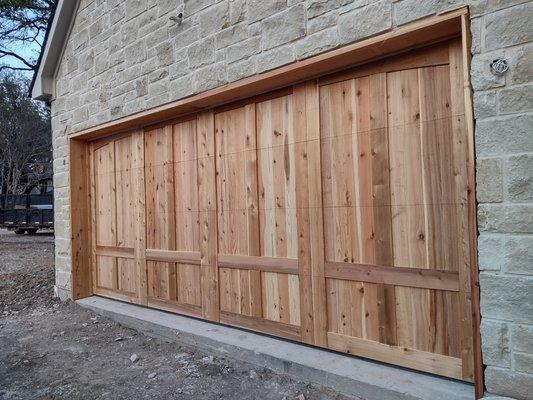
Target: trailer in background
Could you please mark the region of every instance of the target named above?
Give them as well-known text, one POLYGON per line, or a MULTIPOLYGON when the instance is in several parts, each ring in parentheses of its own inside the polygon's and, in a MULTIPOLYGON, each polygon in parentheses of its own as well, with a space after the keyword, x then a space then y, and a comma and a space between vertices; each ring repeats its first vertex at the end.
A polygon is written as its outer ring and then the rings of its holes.
POLYGON ((31 235, 36 233, 40 229, 53 229, 54 220, 53 201, 53 186, 46 184, 40 184, 31 189, 29 194, 15 195, 0 195, 0 228, 6 228, 13 231, 17 234, 22 234, 27 233, 31 235))

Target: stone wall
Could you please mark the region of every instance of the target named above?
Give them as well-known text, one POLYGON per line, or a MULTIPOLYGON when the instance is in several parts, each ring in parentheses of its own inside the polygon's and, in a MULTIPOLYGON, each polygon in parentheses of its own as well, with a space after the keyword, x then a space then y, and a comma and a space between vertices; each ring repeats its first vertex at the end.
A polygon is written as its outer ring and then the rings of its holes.
POLYGON ((512 6, 517 2, 491 1, 478 8, 474 7, 473 34, 475 42, 472 69, 472 82, 475 93, 474 100, 476 123, 477 186, 479 237, 479 254, 482 324, 481 328, 487 390, 519 398, 531 398, 533 394, 533 169, 533 43, 533 2, 512 6), (510 69, 502 78, 492 75, 488 69, 489 62, 498 57, 507 59, 510 69))
POLYGON ((532 73, 533 2, 523 0, 401 0, 96 0, 80 0, 80 6, 58 71, 55 99, 52 104, 53 124, 56 237, 56 287, 60 298, 68 297, 71 285, 70 278, 68 159, 67 134, 175 100, 378 34, 420 18, 457 8, 466 4, 471 6, 473 55, 472 74, 476 120, 476 148, 478 169, 479 231, 479 254, 481 290, 482 334, 487 387, 491 392, 525 398, 533 393, 533 109, 532 73), (506 57, 510 66, 509 72, 501 78, 491 75, 489 63, 496 57, 506 57), (183 23, 179 26, 168 18, 180 11, 184 13, 183 23))

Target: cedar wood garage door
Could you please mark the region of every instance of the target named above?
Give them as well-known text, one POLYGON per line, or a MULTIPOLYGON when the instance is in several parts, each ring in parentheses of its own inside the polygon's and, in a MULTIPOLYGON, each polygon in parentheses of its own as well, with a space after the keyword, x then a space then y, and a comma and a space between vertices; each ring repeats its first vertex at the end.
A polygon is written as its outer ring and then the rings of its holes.
POLYGON ((199 317, 467 381, 473 381, 474 365, 470 278, 470 246, 467 165, 468 145, 463 88, 464 73, 460 40, 455 40, 269 93, 164 124, 91 142, 90 156, 93 239, 93 291, 97 294, 199 317), (147 260, 140 271, 135 265, 139 258, 147 260))

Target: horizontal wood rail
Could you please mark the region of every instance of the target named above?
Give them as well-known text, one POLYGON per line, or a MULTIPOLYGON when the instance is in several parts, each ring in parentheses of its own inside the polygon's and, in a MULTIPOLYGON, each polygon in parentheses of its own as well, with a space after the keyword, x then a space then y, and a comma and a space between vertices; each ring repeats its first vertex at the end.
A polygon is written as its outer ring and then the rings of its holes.
POLYGON ((394 346, 389 345, 356 337, 348 336, 332 332, 327 332, 328 343, 328 347, 335 350, 380 361, 425 371, 438 374, 457 379, 462 379, 462 362, 460 358, 451 357, 409 348, 394 346))
POLYGON ((225 324, 242 327, 251 330, 285 338, 296 341, 300 341, 300 327, 284 323, 251 316, 222 311, 220 313, 220 322, 225 324))
POLYGON ((97 245, 95 251, 96 255, 100 256, 115 257, 123 258, 134 259, 134 248, 125 247, 107 246, 103 246, 97 245))
POLYGON ((122 131, 139 128, 175 118, 264 93, 358 65, 364 64, 406 51, 430 45, 461 35, 461 18, 469 12, 466 7, 461 9, 412 23, 375 37, 364 40, 260 74, 250 77, 158 107, 135 114, 72 134, 71 138, 93 139, 122 131))
POLYGON ((172 262, 179 263, 196 265, 200 265, 201 257, 200 252, 188 251, 174 251, 166 250, 150 249, 146 249, 146 260, 149 261, 172 262))
POLYGON ((328 278, 385 284, 450 291, 459 292, 459 272, 426 269, 399 267, 389 267, 364 264, 357 264, 338 262, 325 262, 325 276, 328 278))
POLYGON ((281 258, 238 255, 218 255, 218 267, 241 269, 256 270, 266 272, 271 272, 289 274, 298 274, 298 259, 281 258))

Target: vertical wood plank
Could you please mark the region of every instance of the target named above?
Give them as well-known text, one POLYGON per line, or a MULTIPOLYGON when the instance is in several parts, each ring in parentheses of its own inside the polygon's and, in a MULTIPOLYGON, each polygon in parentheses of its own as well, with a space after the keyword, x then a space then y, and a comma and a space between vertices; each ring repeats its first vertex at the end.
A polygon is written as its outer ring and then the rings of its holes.
POLYGON ((293 116, 294 136, 297 143, 295 168, 297 177, 296 184, 296 203, 298 227, 298 245, 300 304, 300 317, 302 341, 325 347, 327 346, 326 328, 327 324, 326 299, 326 282, 324 276, 324 248, 322 194, 320 144, 319 89, 316 81, 311 81, 294 87, 293 95, 294 99, 294 111, 293 116))
MULTIPOLYGON (((94 151, 95 162, 94 166, 95 186, 95 217, 96 245, 109 246, 116 246, 116 227, 117 221, 116 210, 115 158, 114 141, 100 147, 94 151)), ((118 290, 118 283, 117 260, 113 257, 101 257, 96 257, 97 277, 96 286, 114 290, 118 290)))
MULTIPOLYGON (((394 262, 395 266, 410 266, 420 268, 427 268, 427 230, 424 209, 424 188, 420 122, 418 70, 412 69, 388 73, 387 78, 389 119, 390 172, 394 262)), ((395 288, 396 304, 397 339, 399 345, 432 352, 434 336, 434 327, 431 323, 431 296, 429 290, 404 287, 395 288)))
MULTIPOLYGON (((259 191, 261 195, 259 199, 261 256, 297 259, 297 247, 296 188, 295 151, 293 123, 293 95, 286 95, 260 102, 256 104, 257 112, 258 173, 259 191)), ((263 303, 266 318, 285 323, 300 319, 299 315, 291 315, 289 281, 289 276, 285 274, 271 273, 262 274, 264 284, 263 303)), ((292 309, 299 314, 299 309, 292 309)))
MULTIPOLYGON (((175 208, 176 216, 175 222, 176 238, 176 250, 185 251, 199 251, 200 242, 199 235, 199 229, 198 178, 197 174, 198 166, 196 119, 179 123, 173 125, 173 133, 174 185, 175 208)), ((201 269, 194 265, 177 264, 177 301, 184 303, 201 306, 201 269)))
MULTIPOLYGON (((220 254, 254 255, 258 257, 261 253, 261 248, 259 228, 259 214, 256 137, 256 116, 255 103, 215 114, 215 134, 217 186, 218 238, 219 249, 220 254)), ((224 289, 221 293, 222 310, 253 316, 262 317, 261 273, 257 271, 230 269, 224 269, 221 278, 224 289)))
POLYGON ((214 117, 213 110, 199 113, 197 121, 198 149, 198 180, 199 202, 201 270, 202 302, 202 316, 208 320, 219 321, 219 288, 217 258, 217 222, 215 158, 214 117))
POLYGON ((137 302, 142 305, 147 305, 148 291, 147 262, 146 264, 146 200, 145 177, 144 142, 144 134, 143 130, 139 130, 132 133, 132 184, 135 195, 135 200, 133 204, 135 222, 134 223, 135 240, 134 242, 135 270, 137 302))
MULTIPOLYGON (((465 151, 465 140, 457 137, 458 132, 454 132, 452 112, 452 95, 450 85, 450 66, 443 66, 419 68, 422 160, 424 168, 424 196, 427 233, 427 268, 457 271, 460 264, 470 264, 462 255, 463 251, 462 244, 464 239, 468 238, 467 231, 462 231, 461 226, 466 220, 461 212, 466 198, 466 185, 460 181, 466 177, 465 157, 459 155, 465 151)), ((435 326, 435 340, 433 352, 457 357, 461 355, 458 326, 459 326, 458 295, 450 293, 441 293, 432 291, 434 313, 431 324, 435 326)))
MULTIPOLYGON (((244 107, 244 122, 245 152, 245 172, 247 225, 248 236, 247 240, 248 244, 248 254, 257 256, 261 255, 260 225, 259 218, 258 168, 257 151, 256 112, 256 104, 249 104, 244 107)), ((246 292, 246 299, 243 303, 248 307, 247 314, 252 316, 261 317, 263 313, 262 297, 261 290, 261 271, 240 271, 240 273, 246 281, 246 284, 242 286, 244 294, 246 292)))
MULTIPOLYGON (((162 128, 152 130, 145 132, 145 166, 146 210, 147 248, 169 250, 175 250, 175 214, 174 191, 173 144, 172 125, 167 125, 162 128)), ((176 300, 176 263, 151 262, 147 262, 149 285, 149 297, 171 300, 176 300)))
MULTIPOLYGON (((394 265, 392 230, 391 196, 390 179, 389 146, 387 123, 388 116, 387 99, 387 78, 385 73, 370 76, 369 103, 369 115, 371 131, 371 152, 373 159, 371 168, 372 172, 372 189, 373 205, 372 209, 373 217, 373 241, 374 247, 373 262, 378 265, 394 265)), ((396 332, 396 307, 395 290, 393 285, 376 285, 376 304, 379 315, 379 341, 391 345, 396 345, 397 341, 396 332)))
MULTIPOLYGON (((117 247, 124 247, 133 248, 135 240, 135 220, 134 205, 136 194, 133 185, 133 175, 132 166, 133 151, 132 146, 133 144, 131 135, 120 138, 114 141, 115 145, 115 175, 116 187, 115 194, 116 198, 117 230, 117 247)), ((134 261, 121 258, 117 258, 118 274, 118 287, 119 291, 136 293, 134 261)))

